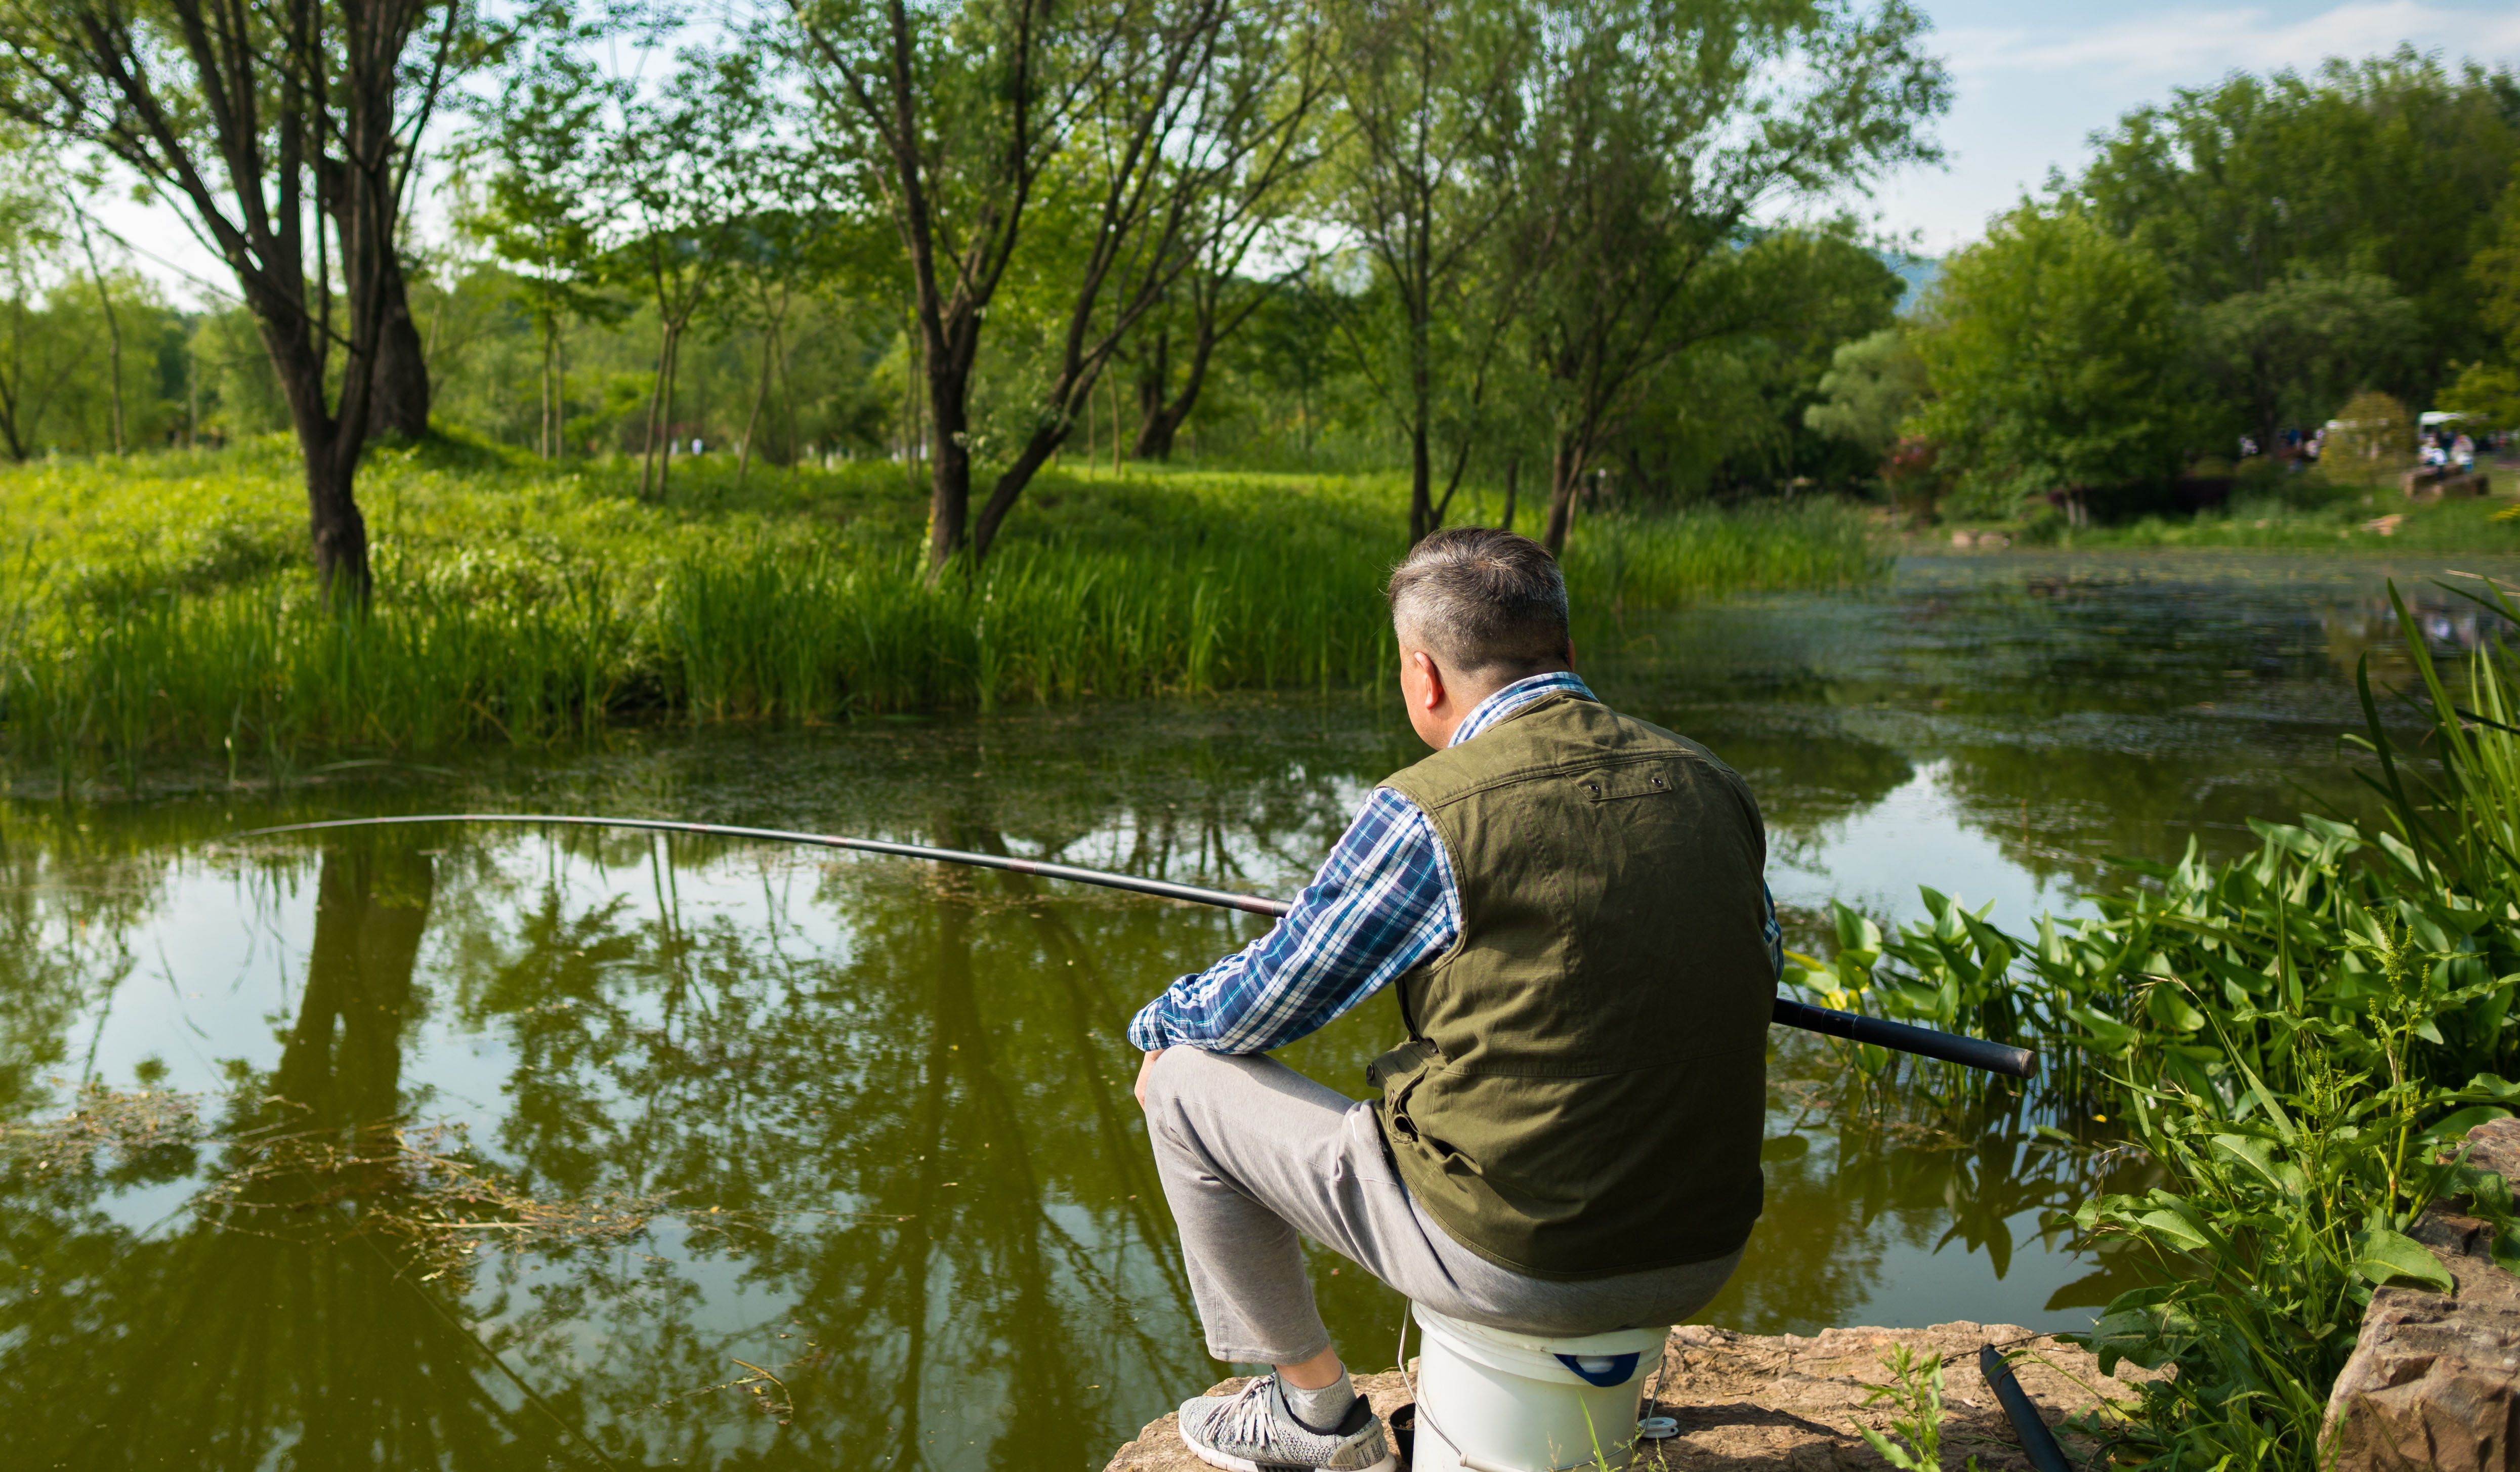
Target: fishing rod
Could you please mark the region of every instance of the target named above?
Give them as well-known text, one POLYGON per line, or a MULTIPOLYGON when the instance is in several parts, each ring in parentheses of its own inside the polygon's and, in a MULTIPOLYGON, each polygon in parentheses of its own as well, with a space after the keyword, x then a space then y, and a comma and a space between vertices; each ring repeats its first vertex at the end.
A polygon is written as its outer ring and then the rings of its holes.
MULTIPOLYGON (((344 828, 445 823, 478 823, 623 828, 782 842, 954 864, 1100 886, 1281 918, 1293 908, 1288 902, 1015 857, 829 834, 665 820, 532 814, 445 814, 345 819, 265 827, 237 834, 238 839, 344 828)), ((1772 1016, 1773 1023, 2013 1077, 2028 1078, 2036 1073, 2037 1057, 2032 1050, 1875 1017, 1822 1007, 1777 997, 1772 1016)))

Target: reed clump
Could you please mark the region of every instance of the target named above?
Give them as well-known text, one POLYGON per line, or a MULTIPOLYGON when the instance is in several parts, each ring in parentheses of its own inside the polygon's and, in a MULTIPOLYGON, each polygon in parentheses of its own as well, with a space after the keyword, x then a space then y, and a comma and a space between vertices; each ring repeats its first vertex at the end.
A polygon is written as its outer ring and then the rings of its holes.
MULTIPOLYGON (((2121 1358, 2179 1373, 2141 1386, 2138 1415, 2104 1428, 2126 1461, 2166 1467, 2310 1466, 2321 1461, 2326 1395, 2354 1347, 2373 1288, 2396 1281, 2449 1290, 2449 1273, 2407 1230, 2431 1200, 2457 1195, 2499 1229, 2497 1258, 2520 1268, 2520 1229, 2509 1183, 2462 1164, 2458 1144, 2471 1127, 2520 1104, 2520 725, 2511 653, 2491 644, 2447 676, 2434 663, 2418 623, 2398 604, 2430 726, 2419 766, 2384 724, 2364 671, 2361 686, 2385 822, 2253 823, 2260 851, 2230 864, 2138 865, 2088 919, 2038 918, 2034 934, 2009 933, 1955 900, 1926 890, 1928 917, 1888 931, 1839 906, 1833 957, 1798 957, 1788 979, 1836 1003, 2047 1048, 2047 1135, 2058 1149, 2134 1151, 2152 1181, 2142 1191, 2096 1194, 2055 1221, 2096 1248, 2150 1264, 2150 1281, 2110 1302, 2086 1339, 2108 1368, 2121 1358)), ((2520 610, 2498 587, 2463 589, 2517 627, 2520 610)), ((1881 1072, 1891 1063, 1875 1050, 1855 1063, 1881 1072)))
MULTIPOLYGON (((928 578, 921 558, 923 497, 895 465, 750 473, 705 460, 676 468, 672 503, 639 502, 631 472, 598 466, 561 473, 490 449, 441 444, 377 454, 362 480, 377 580, 374 606, 358 613, 325 605, 304 569, 300 482, 283 445, 106 463, 42 464, 0 473, 0 528, 15 556, 0 567, 0 733, 18 759, 131 767, 151 754, 222 754, 235 770, 316 751, 429 752, 475 742, 533 744, 580 738, 620 723, 826 722, 865 713, 1243 689, 1346 688, 1383 679, 1393 654, 1377 590, 1404 544, 1393 478, 1186 473, 1045 476, 985 564, 928 578)), ((1624 613, 1742 590, 1855 586, 1885 571, 1856 512, 1822 503, 1779 512, 1598 515, 1580 525, 1567 563, 1578 601, 1624 613)))

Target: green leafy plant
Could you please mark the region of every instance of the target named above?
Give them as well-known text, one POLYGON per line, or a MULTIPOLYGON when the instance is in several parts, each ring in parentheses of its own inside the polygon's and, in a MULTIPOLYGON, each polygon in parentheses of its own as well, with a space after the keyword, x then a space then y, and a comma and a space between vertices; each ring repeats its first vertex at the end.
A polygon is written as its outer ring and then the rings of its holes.
MULTIPOLYGON (((1888 1383, 1864 1385, 1868 1394, 1863 1405, 1889 1405, 1892 1432, 1907 1445, 1903 1446, 1863 1421, 1854 1422, 1854 1428, 1875 1453, 1900 1472, 1941 1472, 1941 1424, 1944 1412, 1943 1361, 1939 1351, 1917 1360, 1909 1344, 1897 1343, 1881 1361, 1889 1374, 1888 1383)), ((1973 1454, 1965 1463, 1970 1472, 1976 1472, 1979 1460, 1973 1454)))
MULTIPOLYGON (((2520 1107, 2520 723, 2512 720, 2510 656, 2490 644, 2446 677, 2401 602, 2432 763, 2401 747, 2362 678, 2373 783, 2388 800, 2386 821, 2362 825, 2310 816, 2296 825, 2253 822, 2259 852, 2228 864, 2128 865, 2132 880, 2093 898, 2093 917, 2038 919, 2035 937, 2014 936, 1953 898, 1925 890, 1927 917, 1887 930, 1842 906, 1833 912, 1838 949, 1828 959, 1798 955, 1788 979, 1831 1004, 2044 1048, 2049 1142, 2066 1150, 2134 1150, 2155 1179, 2138 1191, 2100 1191, 2060 1219, 2091 1244, 2151 1265, 2153 1281, 2116 1297, 2085 1339, 2109 1370, 2122 1360, 2177 1372, 2143 1384, 2125 1456, 2172 1467, 2301 1466, 2318 1459, 2327 1392, 2353 1348, 2371 1292, 2387 1284, 2449 1292, 2451 1275, 2408 1231, 2428 1203, 2452 1195, 2499 1227, 2498 1255, 2520 1262, 2509 1184, 2465 1163, 2456 1144, 2473 1126, 2520 1107)), ((1907 1080, 1965 1100, 1986 1083, 1910 1073, 1907 1080)), ((1857 1049, 1850 1061, 1886 1082, 1911 1065, 1857 1049)), ((2520 607, 2490 584, 2477 600, 2520 626, 2520 607)))

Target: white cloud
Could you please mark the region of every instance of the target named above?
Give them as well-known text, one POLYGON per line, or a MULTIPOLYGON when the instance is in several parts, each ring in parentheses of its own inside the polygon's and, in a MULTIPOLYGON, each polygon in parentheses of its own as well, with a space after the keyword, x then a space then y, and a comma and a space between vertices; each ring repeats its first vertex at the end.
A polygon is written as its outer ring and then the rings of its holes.
POLYGON ((2233 71, 2311 67, 2331 57, 2362 57, 2393 51, 2401 41, 2452 55, 2491 56, 2520 46, 2520 12, 2451 10, 2408 0, 2351 0, 2316 16, 2279 23, 2265 8, 2169 11, 2118 21, 2069 34, 2062 27, 1966 26, 1940 32, 1951 65, 1960 84, 2028 72, 2088 75, 2096 69, 2116 81, 2196 85, 2233 71))
POLYGON ((1951 67, 1958 88, 1954 110, 1939 131, 1952 159, 1946 171, 1913 170, 1885 184, 1873 200, 1884 227, 1917 233, 1928 251, 1945 251, 1977 236, 1988 218, 2038 188, 2051 167, 2073 174, 2090 155, 2089 138, 2137 106, 2167 100, 2176 87, 2208 87, 2233 72, 2314 68, 2330 57, 2362 58, 2392 53, 2403 41, 2454 65, 2468 58, 2495 65, 2520 62, 2520 7, 2479 9, 2405 0, 2348 0, 2321 8, 2292 0, 2267 0, 2247 6, 2127 13, 2101 1, 2032 8, 2005 0, 1925 0, 1933 14, 1947 22, 1932 40, 1951 67))

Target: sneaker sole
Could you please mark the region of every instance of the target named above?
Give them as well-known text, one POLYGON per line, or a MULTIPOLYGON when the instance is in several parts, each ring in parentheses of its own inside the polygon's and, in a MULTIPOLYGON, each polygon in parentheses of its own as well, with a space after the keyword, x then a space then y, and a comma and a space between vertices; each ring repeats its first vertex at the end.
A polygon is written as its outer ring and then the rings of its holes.
POLYGON ((1182 1442, 1198 1459, 1225 1472, 1395 1472, 1399 1465, 1397 1455, 1387 1450, 1383 1459, 1371 1465, 1352 1468, 1333 1468, 1301 1462, 1264 1461, 1232 1455, 1201 1445, 1185 1434, 1182 1442))

